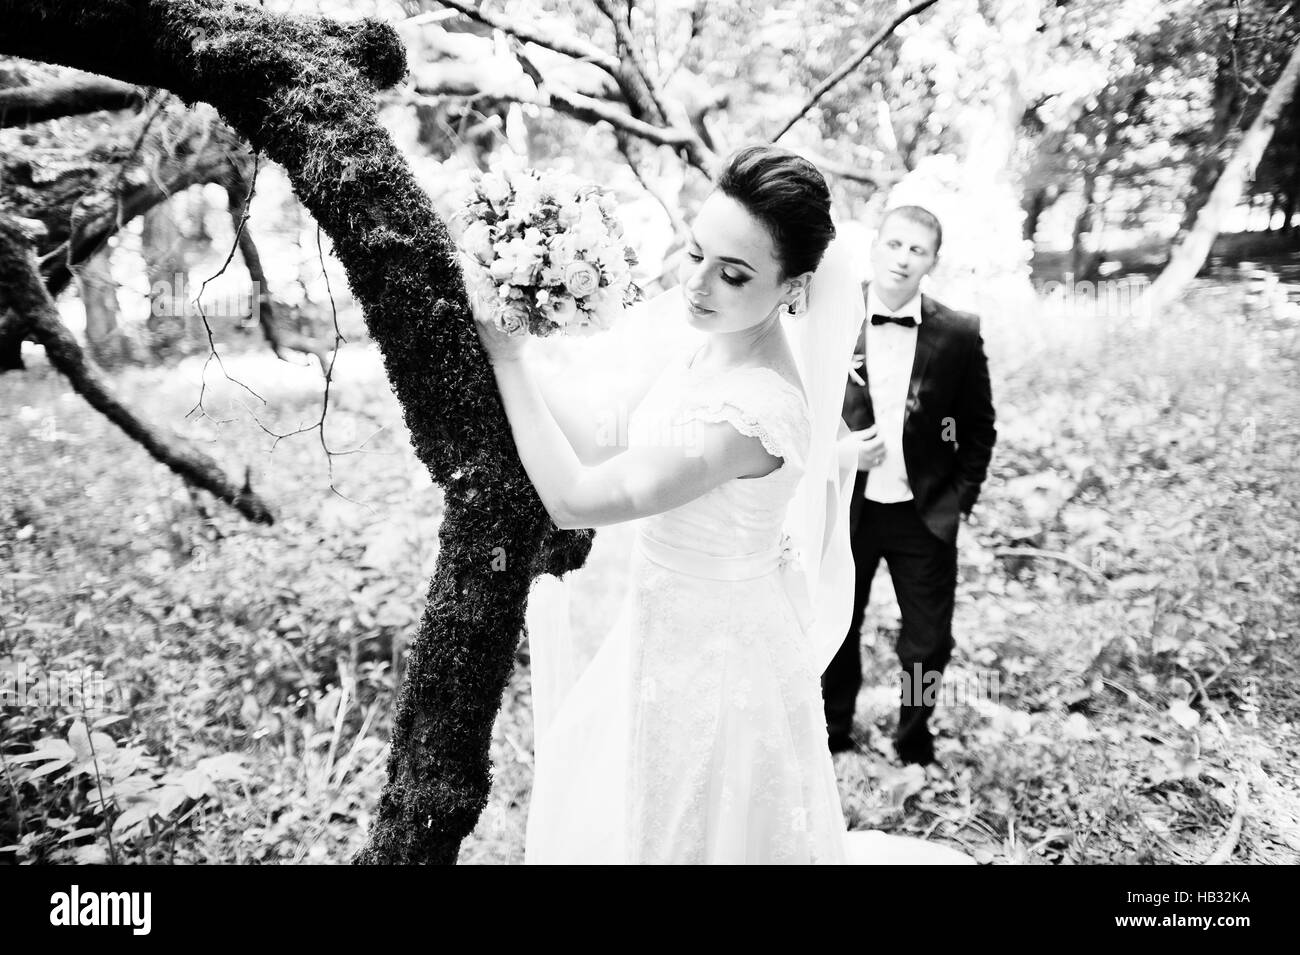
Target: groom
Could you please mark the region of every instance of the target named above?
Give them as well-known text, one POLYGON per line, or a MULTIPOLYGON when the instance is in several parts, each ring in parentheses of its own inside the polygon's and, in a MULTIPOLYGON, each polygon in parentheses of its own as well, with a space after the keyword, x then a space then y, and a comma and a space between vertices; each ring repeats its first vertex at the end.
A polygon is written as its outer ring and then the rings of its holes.
POLYGON ((851 373, 841 413, 857 444, 858 470, 849 520, 856 579, 853 616, 846 639, 822 677, 831 751, 854 748, 850 735, 858 691, 861 687, 860 632, 873 578, 882 557, 888 566, 901 613, 901 632, 895 649, 902 667, 902 695, 894 746, 903 763, 929 764, 935 755, 929 725, 942 674, 954 645, 951 628, 957 576, 957 533, 961 516, 970 512, 984 480, 996 436, 989 374, 977 317, 952 310, 919 292, 920 281, 936 264, 942 237, 939 219, 920 206, 901 206, 888 211, 871 249, 874 280, 865 287, 867 319, 855 345, 855 371, 851 373))

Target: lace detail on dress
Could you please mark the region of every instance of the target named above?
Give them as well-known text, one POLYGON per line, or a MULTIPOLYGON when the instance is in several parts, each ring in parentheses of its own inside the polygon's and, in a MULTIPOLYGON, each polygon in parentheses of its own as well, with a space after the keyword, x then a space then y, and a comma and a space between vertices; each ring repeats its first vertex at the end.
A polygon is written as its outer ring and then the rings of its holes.
POLYGON ((685 410, 686 420, 729 423, 745 436, 758 438, 769 454, 786 459, 788 465, 792 458, 801 471, 811 427, 805 399, 798 388, 772 369, 757 367, 731 370, 706 383, 685 410))

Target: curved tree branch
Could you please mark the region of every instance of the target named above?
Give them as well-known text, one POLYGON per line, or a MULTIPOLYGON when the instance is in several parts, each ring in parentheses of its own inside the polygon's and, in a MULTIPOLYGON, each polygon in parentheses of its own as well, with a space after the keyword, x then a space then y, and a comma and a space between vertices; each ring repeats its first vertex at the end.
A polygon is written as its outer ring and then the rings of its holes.
POLYGON ((139 107, 144 101, 144 92, 135 86, 100 77, 87 77, 51 83, 0 89, 0 128, 29 125, 63 117, 78 115, 103 110, 116 110, 139 107))
MULTIPOLYGON (((522 89, 486 94, 484 98, 535 105, 548 108, 588 123, 605 122, 619 131, 633 136, 657 146, 667 146, 686 151, 692 166, 707 174, 710 169, 713 156, 702 144, 695 145, 697 138, 691 133, 676 127, 660 127, 635 118, 624 110, 598 99, 546 84, 544 90, 528 95, 522 89)), ((405 101, 414 103, 425 102, 421 97, 438 97, 448 95, 464 95, 462 90, 449 90, 435 86, 416 85, 415 94, 402 97, 405 101)))
POLYGON ((584 62, 588 62, 600 67, 613 75, 617 74, 621 64, 618 58, 597 46, 574 37, 556 33, 539 24, 522 23, 515 19, 482 10, 479 4, 462 0, 438 0, 443 4, 461 12, 472 19, 505 33, 523 42, 535 44, 584 62))
POLYGON ((823 172, 839 178, 872 186, 882 189, 890 187, 902 177, 901 173, 889 170, 863 168, 847 163, 837 161, 806 150, 800 151, 823 172))
POLYGON ((242 139, 214 117, 209 122, 189 111, 164 110, 155 123, 146 119, 133 148, 118 141, 103 143, 86 156, 79 153, 53 158, 47 153, 32 157, 19 152, 0 158, 0 197, 15 214, 41 221, 48 231, 36 247, 50 296, 57 298, 71 282, 73 268, 93 254, 126 223, 194 184, 225 183, 233 176, 246 176, 252 159, 242 139))
POLYGON ((772 139, 773 144, 778 141, 823 98, 826 94, 860 66, 902 23, 933 5, 938 0, 921 0, 897 15, 867 41, 866 45, 851 57, 816 88, 808 101, 783 124, 779 131, 772 139))
POLYGON ((27 331, 44 347, 52 365, 62 373, 82 397, 148 451, 150 455, 191 484, 207 491, 257 523, 273 524, 273 516, 267 504, 247 486, 237 486, 210 457, 181 437, 167 435, 132 412, 115 394, 66 326, 60 321, 56 307, 40 277, 34 253, 27 239, 11 218, 0 216, 0 285, 0 310, 8 308, 25 319, 27 331))
POLYGON ((661 122, 668 123, 668 115, 653 78, 641 55, 627 24, 609 0, 594 0, 595 4, 612 24, 618 45, 620 58, 619 81, 634 111, 647 119, 656 118, 661 122))

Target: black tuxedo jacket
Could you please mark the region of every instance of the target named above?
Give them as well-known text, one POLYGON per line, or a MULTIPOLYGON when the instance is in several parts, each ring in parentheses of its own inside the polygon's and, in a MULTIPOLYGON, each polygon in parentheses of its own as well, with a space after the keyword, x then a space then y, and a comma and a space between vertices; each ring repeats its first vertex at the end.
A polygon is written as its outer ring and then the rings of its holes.
MULTIPOLYGON (((952 310, 927 296, 922 296, 922 311, 904 418, 902 442, 907 475, 919 515, 934 535, 950 543, 955 542, 961 515, 972 509, 985 477, 996 437, 995 418, 988 367, 977 316, 952 310)), ((849 378, 841 414, 849 429, 862 430, 875 422, 868 384, 859 385, 849 378)), ((850 533, 856 534, 860 526, 867 472, 858 472, 850 514, 850 533)), ((854 348, 857 355, 865 354, 866 322, 854 348)), ((867 381, 865 360, 858 374, 867 381)))

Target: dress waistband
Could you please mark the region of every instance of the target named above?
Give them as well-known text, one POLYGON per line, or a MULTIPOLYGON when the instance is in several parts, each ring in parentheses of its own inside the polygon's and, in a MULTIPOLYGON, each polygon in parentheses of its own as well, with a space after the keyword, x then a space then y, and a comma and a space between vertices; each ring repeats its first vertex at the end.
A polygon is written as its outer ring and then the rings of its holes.
POLYGON ((728 581, 738 581, 762 577, 778 569, 782 564, 783 548, 779 545, 768 550, 752 554, 733 556, 712 555, 697 551, 682 549, 662 542, 639 531, 635 539, 636 546, 645 557, 666 568, 698 577, 728 581))

